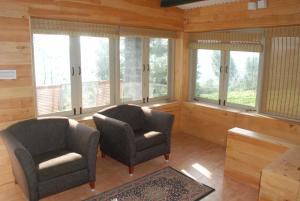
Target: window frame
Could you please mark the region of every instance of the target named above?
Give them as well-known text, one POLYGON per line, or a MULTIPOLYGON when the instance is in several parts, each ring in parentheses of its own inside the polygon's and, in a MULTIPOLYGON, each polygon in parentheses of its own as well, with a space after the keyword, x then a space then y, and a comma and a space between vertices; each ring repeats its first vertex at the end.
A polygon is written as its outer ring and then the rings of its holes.
MULTIPOLYGON (((33 37, 34 39, 34 34, 42 34, 40 33, 32 33, 31 36, 31 40, 32 40, 31 44, 32 62, 32 76, 34 91, 34 104, 35 112, 36 116, 40 117, 55 116, 73 116, 74 112, 73 111, 73 106, 72 87, 72 70, 69 66, 70 74, 71 93, 71 110, 66 111, 56 112, 45 114, 38 114, 38 104, 37 93, 36 76, 35 59, 34 42, 33 37)), ((71 36, 66 34, 43 34, 46 35, 65 35, 69 37, 69 45, 71 46, 70 42, 71 38, 71 36)), ((71 56, 70 53, 69 51, 69 56, 71 56)), ((71 67, 71 61, 70 62, 69 61, 71 67)))
MULTIPOLYGON (((260 95, 262 90, 263 66, 264 56, 264 52, 256 52, 259 53, 258 75, 257 82, 256 94, 255 107, 251 106, 234 103, 227 102, 228 92, 229 79, 230 61, 230 52, 236 50, 221 50, 221 61, 219 83, 219 101, 214 100, 205 98, 198 97, 195 93, 196 85, 197 77, 196 79, 197 65, 197 61, 198 57, 197 55, 198 49, 192 49, 190 52, 190 70, 191 68, 190 74, 192 78, 190 80, 190 99, 199 102, 204 102, 209 104, 218 105, 225 107, 248 111, 253 111, 260 112, 260 103, 261 99, 260 95)), ((245 50, 241 52, 246 52, 245 50)))
MULTIPOLYGON (((174 77, 174 63, 175 53, 174 49, 175 45, 175 41, 173 39, 157 37, 152 37, 148 39, 154 38, 157 39, 168 39, 168 88, 167 95, 163 96, 156 97, 152 98, 149 97, 149 91, 150 83, 148 82, 148 91, 149 103, 154 102, 154 103, 157 102, 169 100, 173 95, 172 92, 173 90, 172 85, 174 77)), ((148 81, 149 81, 150 72, 148 70, 148 81)), ((150 57, 150 44, 148 46, 149 50, 149 54, 148 54, 150 57)), ((149 57, 148 59, 148 63, 150 63, 149 57)), ((150 42, 150 40, 148 41, 150 42)))
MULTIPOLYGON (((149 44, 151 38, 159 38, 168 39, 169 52, 168 53, 168 95, 153 98, 149 98, 147 103, 147 97, 149 97, 149 73, 147 70, 143 72, 142 87, 143 88, 141 100, 122 102, 120 91, 120 39, 123 35, 104 37, 109 39, 109 67, 110 89, 110 104, 88 108, 82 108, 82 78, 79 74, 79 66, 81 69, 80 36, 88 36, 90 35, 82 34, 75 35, 67 34, 45 33, 45 35, 67 35, 69 38, 69 44, 70 46, 69 50, 70 64, 69 68, 70 72, 71 92, 71 111, 66 111, 43 114, 38 114, 38 103, 36 85, 36 79, 34 57, 34 43, 33 39, 31 44, 32 48, 32 57, 33 79, 35 109, 36 115, 40 117, 53 116, 57 116, 78 117, 90 115, 104 108, 117 104, 129 104, 146 105, 155 103, 159 103, 171 100, 173 96, 173 87, 175 59, 175 39, 164 37, 151 37, 139 36, 142 40, 143 45, 142 54, 143 64, 149 63, 149 44), (74 75, 72 75, 73 68, 74 66, 74 75), (143 98, 145 98, 146 102, 143 102, 143 98), (74 111, 76 108, 76 114, 74 111)), ((41 34, 33 31, 31 37, 33 38, 35 34, 41 34)), ((124 37, 130 37, 129 35, 124 37)))
MULTIPOLYGON (((112 52, 115 52, 116 37, 103 37, 109 39, 109 61, 110 59, 109 67, 110 89, 110 104, 99 106, 87 108, 82 108, 82 78, 80 74, 79 76, 79 71, 81 71, 81 60, 80 37, 83 36, 88 36, 90 35, 77 35, 63 34, 69 36, 69 54, 70 58, 69 59, 70 66, 69 67, 70 72, 71 96, 71 110, 67 111, 57 112, 45 114, 38 114, 38 103, 36 85, 36 79, 34 57, 34 41, 32 40, 32 45, 33 81, 35 101, 35 107, 36 115, 40 117, 55 116, 65 116, 69 117, 76 116, 76 117, 80 116, 84 116, 88 114, 91 114, 104 108, 112 105, 115 103, 114 92, 115 68, 115 54, 112 52)), ((55 34, 52 33, 44 35, 63 35, 61 34, 55 34)), ((33 38, 35 34, 40 34, 32 32, 32 38, 33 38)), ((97 36, 90 36, 92 37, 99 37, 97 36)))
MULTIPOLYGON (((142 105, 152 103, 157 103, 170 100, 173 96, 172 92, 173 92, 174 69, 175 61, 174 62, 175 57, 175 40, 173 39, 161 37, 130 36, 124 35, 120 35, 120 39, 122 37, 130 37, 141 38, 142 40, 142 48, 143 46, 142 53, 142 68, 144 69, 142 73, 142 99, 140 100, 128 101, 122 101, 120 91, 119 92, 119 97, 120 95, 119 101, 121 101, 116 103, 118 104, 135 104, 142 105), (150 87, 149 78, 150 72, 151 71, 147 70, 150 62, 150 39, 153 39, 151 38, 164 39, 168 39, 168 94, 165 96, 163 96, 152 98, 149 97, 149 85, 150 87)), ((119 86, 119 90, 120 88, 120 70, 118 73, 118 78, 116 81, 119 86)), ((120 68, 120 58, 118 58, 119 64, 119 70, 120 68)), ((120 51, 120 46, 118 49, 120 51)), ((119 53, 118 55, 120 55, 120 52, 119 53)))

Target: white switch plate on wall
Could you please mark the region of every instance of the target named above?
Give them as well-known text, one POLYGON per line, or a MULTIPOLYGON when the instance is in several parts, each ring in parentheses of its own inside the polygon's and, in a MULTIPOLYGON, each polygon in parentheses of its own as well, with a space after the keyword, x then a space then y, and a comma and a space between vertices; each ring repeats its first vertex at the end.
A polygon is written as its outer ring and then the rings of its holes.
POLYGON ((257 8, 257 3, 255 2, 248 2, 248 10, 256 10, 257 8))
POLYGON ((257 2, 257 6, 259 9, 266 8, 267 8, 267 0, 258 0, 257 2))
POLYGON ((0 80, 12 80, 16 79, 16 70, 0 70, 0 80))

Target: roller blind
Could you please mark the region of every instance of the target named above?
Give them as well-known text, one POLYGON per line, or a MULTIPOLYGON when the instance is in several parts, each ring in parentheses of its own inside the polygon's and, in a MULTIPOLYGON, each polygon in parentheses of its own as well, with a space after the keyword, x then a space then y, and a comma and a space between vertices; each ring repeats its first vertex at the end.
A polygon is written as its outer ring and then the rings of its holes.
POLYGON ((105 37, 109 37, 118 36, 119 32, 118 26, 110 25, 97 24, 91 23, 75 22, 59 20, 52 20, 44 19, 32 18, 31 21, 31 25, 32 31, 35 33, 46 34, 58 34, 79 35, 85 35, 92 36, 105 37))
POLYGON ((266 38, 264 78, 263 91, 263 99, 261 108, 262 112, 273 115, 300 121, 300 26, 291 27, 273 28, 266 29, 266 38))
POLYGON ((230 51, 228 50, 237 51, 263 52, 262 40, 263 38, 263 33, 258 33, 236 32, 205 32, 203 33, 195 33, 190 35, 190 48, 193 49, 202 49, 221 50, 230 51))
POLYGON ((123 36, 133 36, 140 37, 138 36, 145 37, 162 38, 177 38, 177 33, 172 31, 159 30, 155 29, 140 28, 132 27, 120 27, 120 35, 123 36))

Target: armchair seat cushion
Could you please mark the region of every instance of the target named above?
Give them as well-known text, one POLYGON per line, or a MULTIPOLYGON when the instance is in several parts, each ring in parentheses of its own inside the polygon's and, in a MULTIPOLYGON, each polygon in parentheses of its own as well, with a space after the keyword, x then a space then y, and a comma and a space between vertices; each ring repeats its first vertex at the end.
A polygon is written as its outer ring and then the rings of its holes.
POLYGON ((139 131, 135 131, 135 137, 136 151, 142 151, 144 150, 155 146, 166 142, 166 135, 160 132, 155 131, 137 130, 139 131))
POLYGON ((66 150, 60 150, 58 151, 53 151, 38 155, 33 157, 34 160, 36 164, 38 173, 38 178, 39 182, 45 181, 61 176, 68 174, 87 168, 87 163, 85 158, 80 154, 66 150))

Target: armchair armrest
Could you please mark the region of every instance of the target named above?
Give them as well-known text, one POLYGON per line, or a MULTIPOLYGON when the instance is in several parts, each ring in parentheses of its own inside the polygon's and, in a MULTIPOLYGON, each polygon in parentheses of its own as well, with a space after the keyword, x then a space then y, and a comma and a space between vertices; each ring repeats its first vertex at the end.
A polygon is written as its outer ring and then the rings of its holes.
POLYGON ((96 162, 97 146, 99 142, 99 138, 100 136, 99 132, 95 129, 89 127, 74 120, 69 120, 69 127, 67 135, 67 145, 70 150, 74 151, 83 155, 87 159, 89 172, 90 181, 95 181, 96 162))
POLYGON ((167 135, 167 142, 169 147, 170 147, 171 133, 172 128, 174 120, 174 115, 166 112, 162 112, 153 110, 147 108, 143 108, 144 113, 146 117, 146 122, 147 120, 146 127, 148 129, 153 130, 161 132, 166 135, 167 135))
POLYGON ((145 114, 147 123, 147 127, 155 130, 169 135, 171 132, 172 127, 174 119, 174 115, 166 112, 162 112, 149 109, 145 108, 143 108, 143 110, 145 114))
POLYGON ((31 155, 27 149, 10 133, 4 131, 0 133, 3 139, 7 148, 10 158, 14 176, 16 180, 20 186, 23 190, 26 196, 29 200, 38 200, 38 189, 37 172, 37 168, 33 159, 31 155))
POLYGON ((136 151, 135 142, 135 136, 131 127, 126 123, 97 113, 93 115, 93 116, 97 129, 100 131, 101 135, 100 139, 101 149, 107 152, 120 160, 128 165, 132 164, 131 158, 132 160, 135 156, 136 151))

